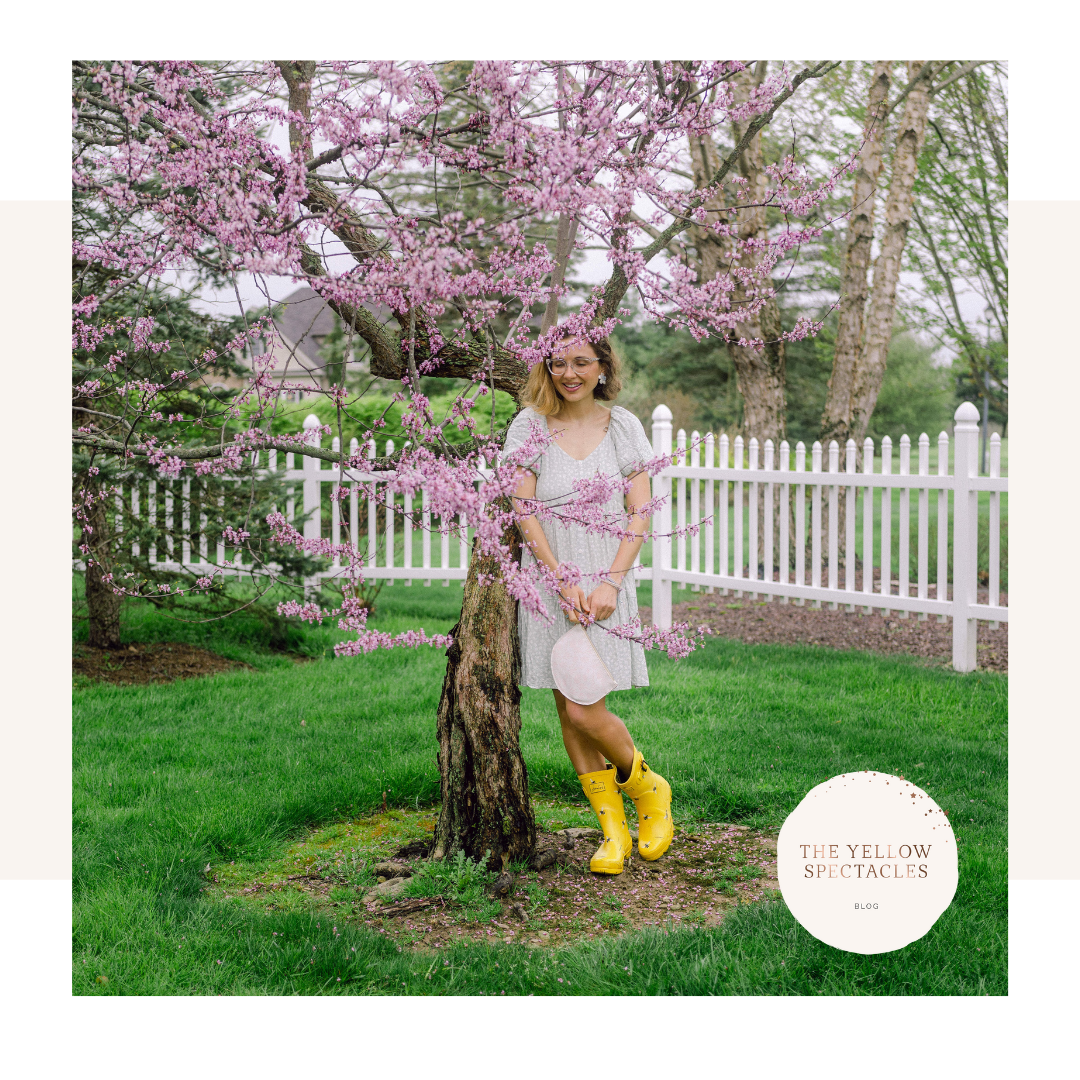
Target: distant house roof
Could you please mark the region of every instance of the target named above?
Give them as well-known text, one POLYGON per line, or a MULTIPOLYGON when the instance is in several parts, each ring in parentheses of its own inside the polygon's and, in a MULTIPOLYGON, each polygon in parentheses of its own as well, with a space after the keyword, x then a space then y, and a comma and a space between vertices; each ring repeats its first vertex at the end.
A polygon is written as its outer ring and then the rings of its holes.
POLYGON ((317 365, 322 363, 318 341, 332 331, 334 326, 334 313, 325 300, 307 286, 298 289, 283 300, 284 310, 275 322, 282 334, 300 350, 310 363, 317 365))
MULTIPOLYGON (((309 287, 304 286, 299 288, 279 303, 283 306, 283 311, 275 320, 275 324, 286 339, 297 347, 311 365, 320 368, 325 362, 320 353, 320 341, 334 329, 334 313, 325 300, 309 287)), ((387 305, 364 303, 364 307, 381 321, 387 322, 393 313, 387 305)))

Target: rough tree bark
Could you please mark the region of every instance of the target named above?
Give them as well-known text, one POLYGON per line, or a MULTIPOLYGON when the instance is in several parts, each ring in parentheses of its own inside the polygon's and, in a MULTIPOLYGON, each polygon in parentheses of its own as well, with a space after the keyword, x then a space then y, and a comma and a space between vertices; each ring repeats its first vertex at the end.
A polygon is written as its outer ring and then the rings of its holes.
POLYGON ((92 531, 82 530, 83 541, 90 549, 85 575, 85 596, 88 610, 89 628, 89 646, 101 648, 117 648, 120 644, 120 616, 121 598, 114 593, 110 585, 103 581, 103 577, 108 571, 109 561, 110 529, 106 500, 96 500, 88 510, 87 523, 92 531))
MULTIPOLYGON (((442 801, 433 856, 439 859, 460 849, 476 859, 488 855, 488 867, 501 870, 510 861, 529 858, 534 848, 536 831, 529 793, 526 767, 519 746, 520 719, 519 658, 517 604, 497 578, 497 561, 480 555, 475 545, 465 585, 461 617, 451 632, 454 642, 447 651, 448 661, 437 716, 442 801), (478 574, 497 579, 480 587, 478 574)), ((520 546, 516 528, 511 526, 501 539, 515 551, 520 546)))

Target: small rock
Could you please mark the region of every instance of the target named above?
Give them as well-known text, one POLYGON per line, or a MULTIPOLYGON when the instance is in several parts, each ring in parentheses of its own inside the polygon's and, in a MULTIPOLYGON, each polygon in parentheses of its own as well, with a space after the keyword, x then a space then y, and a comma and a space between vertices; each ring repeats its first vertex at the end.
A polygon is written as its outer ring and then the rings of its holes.
POLYGON ((555 863, 557 857, 555 851, 547 850, 537 853, 534 857, 530 865, 534 871, 541 871, 547 867, 555 863))
POLYGON ((525 910, 522 904, 516 903, 511 906, 511 913, 521 921, 525 921, 527 917, 525 910))
POLYGON ((366 901, 381 898, 393 898, 400 894, 407 883, 407 878, 392 878, 368 890, 362 898, 366 901))
POLYGON ((491 888, 493 894, 499 896, 506 896, 515 881, 514 876, 509 873, 504 871, 499 876, 491 888))
POLYGON ((568 837, 572 840, 602 836, 601 830, 594 828, 583 828, 570 828, 558 830, 556 834, 561 836, 568 837))
POLYGON ((412 875, 412 869, 408 864, 401 862, 391 860, 378 863, 373 867, 373 871, 376 875, 387 879, 391 878, 408 877, 412 875))
POLYGON ((545 941, 550 938, 550 932, 544 930, 539 931, 537 936, 545 941))

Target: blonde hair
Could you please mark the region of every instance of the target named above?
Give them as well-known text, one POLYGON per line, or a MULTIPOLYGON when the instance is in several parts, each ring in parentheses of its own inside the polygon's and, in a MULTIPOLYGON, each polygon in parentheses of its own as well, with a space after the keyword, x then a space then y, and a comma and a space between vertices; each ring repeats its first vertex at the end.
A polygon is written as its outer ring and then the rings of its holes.
MULTIPOLYGON (((557 390, 546 363, 542 361, 535 364, 530 372, 521 396, 521 404, 545 416, 555 415, 559 411, 562 399, 557 390)), ((622 387, 621 374, 622 362, 610 339, 606 337, 596 341, 588 341, 600 362, 602 372, 606 377, 605 383, 596 385, 593 390, 594 400, 610 401, 616 398, 622 387)), ((556 345, 571 340, 577 335, 570 335, 557 340, 556 345)))

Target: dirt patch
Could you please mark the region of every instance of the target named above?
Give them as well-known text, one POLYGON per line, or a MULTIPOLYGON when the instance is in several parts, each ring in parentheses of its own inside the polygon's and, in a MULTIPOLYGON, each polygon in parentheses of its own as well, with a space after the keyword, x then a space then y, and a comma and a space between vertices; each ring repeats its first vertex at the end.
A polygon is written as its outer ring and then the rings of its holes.
POLYGON ((114 649, 92 648, 83 644, 74 644, 72 664, 74 674, 88 679, 120 685, 129 685, 170 682, 179 679, 236 669, 254 670, 244 663, 227 659, 204 649, 181 643, 155 643, 151 644, 133 644, 114 649))
MULTIPOLYGON (((765 898, 776 890, 776 836, 735 825, 697 823, 678 829, 671 847, 659 861, 649 863, 632 854, 620 876, 591 874, 587 865, 599 842, 599 830, 576 828, 538 834, 536 868, 504 875, 487 890, 482 912, 471 912, 441 898, 401 898, 398 877, 388 878, 384 886, 359 888, 346 886, 349 858, 340 839, 293 848, 298 872, 244 880, 239 868, 221 867, 221 878, 214 872, 206 891, 222 899, 253 902, 269 910, 291 908, 298 902, 328 911, 335 920, 364 925, 398 942, 404 948, 434 950, 459 941, 510 941, 536 947, 561 946, 650 926, 715 926, 736 906, 765 898), (328 854, 303 855, 314 846, 328 854)), ((420 867, 423 855, 409 856, 398 846, 395 861, 413 872, 420 867)))
MULTIPOLYGON (((726 595, 673 590, 673 621, 709 626, 716 635, 753 644, 808 644, 881 653, 909 655, 949 663, 952 656, 952 620, 940 624, 932 614, 923 622, 914 613, 903 619, 896 610, 883 618, 880 608, 871 608, 872 614, 864 615, 862 606, 849 614, 842 605, 835 611, 823 608, 758 600, 748 593, 740 598, 732 591, 726 595)), ((993 629, 988 622, 978 621, 977 665, 980 669, 1008 672, 1008 623, 1001 623, 993 629)), ((651 608, 641 608, 642 622, 651 622, 651 608)), ((978 602, 987 603, 986 589, 980 589, 978 602)))
POLYGON ((599 844, 599 835, 576 838, 541 833, 537 849, 558 849, 560 858, 547 869, 516 876, 502 905, 502 913, 488 924, 456 922, 453 913, 436 905, 410 910, 410 901, 365 902, 357 920, 394 937, 407 936, 412 948, 437 949, 457 940, 500 940, 547 948, 654 925, 716 926, 733 907, 760 899, 777 887, 775 838, 738 826, 701 824, 693 833, 678 831, 669 852, 652 864, 632 855, 621 875, 601 875, 590 873, 587 863, 599 844), (393 913, 399 904, 404 909, 399 917, 393 913))

